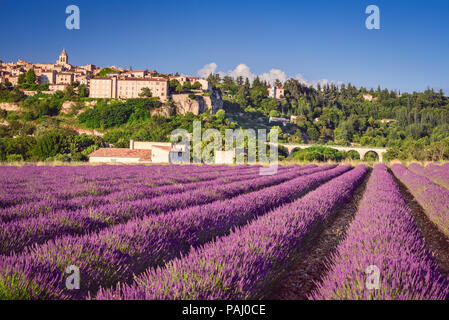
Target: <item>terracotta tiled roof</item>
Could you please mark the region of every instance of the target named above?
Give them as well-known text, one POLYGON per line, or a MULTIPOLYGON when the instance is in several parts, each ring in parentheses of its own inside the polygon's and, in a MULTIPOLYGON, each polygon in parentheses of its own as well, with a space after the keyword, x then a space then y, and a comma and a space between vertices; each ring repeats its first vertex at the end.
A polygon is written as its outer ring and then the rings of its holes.
POLYGON ((155 148, 156 148, 168 151, 170 151, 175 150, 171 148, 173 147, 168 146, 164 146, 154 145, 150 147, 155 148))
POLYGON ((145 70, 134 70, 132 71, 127 71, 124 73, 131 73, 144 72, 148 72, 145 70))
POLYGON ((151 161, 152 157, 152 151, 150 150, 134 150, 123 148, 101 148, 88 155, 91 157, 101 157, 134 158, 139 158, 140 161, 151 161))
POLYGON ((123 79, 119 79, 119 81, 155 81, 164 82, 168 82, 167 79, 157 78, 121 78, 123 79))

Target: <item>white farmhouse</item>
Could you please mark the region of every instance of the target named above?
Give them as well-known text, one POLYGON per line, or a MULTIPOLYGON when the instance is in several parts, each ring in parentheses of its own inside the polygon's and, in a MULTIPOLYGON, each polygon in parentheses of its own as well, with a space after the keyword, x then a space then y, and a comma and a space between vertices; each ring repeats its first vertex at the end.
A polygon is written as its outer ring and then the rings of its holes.
POLYGON ((173 145, 172 143, 156 142, 142 142, 130 140, 130 149, 122 148, 101 148, 97 150, 89 155, 89 162, 100 163, 111 163, 115 162, 124 163, 188 163, 190 158, 190 151, 188 147, 183 145, 173 145))

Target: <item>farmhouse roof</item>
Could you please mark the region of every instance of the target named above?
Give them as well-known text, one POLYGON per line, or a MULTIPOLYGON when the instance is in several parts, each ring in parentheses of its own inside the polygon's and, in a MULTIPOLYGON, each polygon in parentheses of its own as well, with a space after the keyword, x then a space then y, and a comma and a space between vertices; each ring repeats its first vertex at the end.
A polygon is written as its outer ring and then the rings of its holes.
POLYGON ((154 145, 150 148, 156 148, 164 150, 170 152, 179 152, 183 151, 181 150, 167 146, 154 145))
POLYGON ((133 150, 125 148, 101 148, 88 155, 91 157, 106 157, 129 158, 138 158, 142 161, 151 161, 152 157, 152 150, 133 150))

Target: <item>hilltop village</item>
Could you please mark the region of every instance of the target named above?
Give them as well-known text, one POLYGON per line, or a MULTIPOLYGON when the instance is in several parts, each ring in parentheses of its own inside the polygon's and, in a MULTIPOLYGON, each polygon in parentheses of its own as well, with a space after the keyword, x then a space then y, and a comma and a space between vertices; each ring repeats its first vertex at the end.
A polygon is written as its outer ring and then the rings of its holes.
MULTIPOLYGON (((103 98, 122 99, 137 98, 142 95, 142 89, 147 92, 147 88, 153 97, 158 97, 163 102, 167 101, 169 97, 169 82, 174 79, 183 87, 188 81, 193 89, 207 91, 211 90, 211 84, 207 80, 191 76, 184 76, 161 73, 156 71, 142 70, 131 70, 115 67, 101 68, 92 64, 81 66, 76 66, 69 63, 69 56, 64 48, 55 64, 31 63, 20 59, 16 62, 12 62, 4 63, 0 61, 0 83, 8 82, 15 86, 21 84, 25 78, 27 73, 34 73, 35 80, 33 81, 38 85, 47 85, 48 90, 43 91, 53 93, 57 91, 63 91, 67 86, 75 84, 87 85, 89 89, 89 97, 94 98, 103 98)), ((34 90, 22 90, 25 94, 32 95, 37 92, 34 90)))

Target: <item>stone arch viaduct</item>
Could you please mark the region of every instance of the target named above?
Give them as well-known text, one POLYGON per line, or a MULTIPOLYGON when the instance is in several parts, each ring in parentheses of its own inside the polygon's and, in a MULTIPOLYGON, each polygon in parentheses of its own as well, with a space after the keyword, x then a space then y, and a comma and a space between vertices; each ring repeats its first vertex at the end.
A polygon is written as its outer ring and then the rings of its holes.
MULTIPOLYGON (((383 162, 383 154, 388 150, 385 148, 380 148, 358 147, 352 147, 338 146, 334 146, 328 145, 330 146, 324 146, 341 151, 356 151, 360 155, 360 159, 363 159, 367 153, 371 151, 376 153, 378 156, 379 162, 383 162)), ((279 144, 287 149, 289 153, 289 155, 291 155, 295 149, 299 148, 301 149, 305 149, 314 146, 319 146, 317 145, 312 145, 290 144, 285 144, 279 143, 279 144)))

